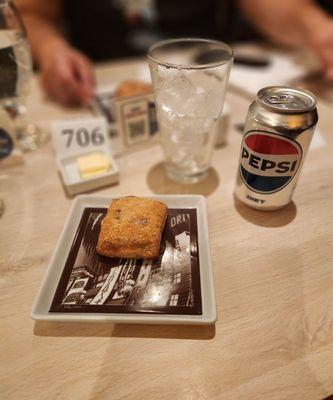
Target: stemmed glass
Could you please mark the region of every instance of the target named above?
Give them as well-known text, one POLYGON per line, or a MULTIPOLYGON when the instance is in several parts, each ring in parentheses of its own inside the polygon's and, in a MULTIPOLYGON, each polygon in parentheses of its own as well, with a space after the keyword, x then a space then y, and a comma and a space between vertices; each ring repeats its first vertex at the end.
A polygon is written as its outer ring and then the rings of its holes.
POLYGON ((11 0, 0 0, 0 106, 8 112, 14 122, 16 131, 17 139, 24 151, 30 151, 39 148, 48 138, 48 134, 42 130, 29 120, 25 103, 25 99, 29 92, 29 85, 32 74, 32 64, 29 45, 26 36, 25 28, 18 12, 11 0))

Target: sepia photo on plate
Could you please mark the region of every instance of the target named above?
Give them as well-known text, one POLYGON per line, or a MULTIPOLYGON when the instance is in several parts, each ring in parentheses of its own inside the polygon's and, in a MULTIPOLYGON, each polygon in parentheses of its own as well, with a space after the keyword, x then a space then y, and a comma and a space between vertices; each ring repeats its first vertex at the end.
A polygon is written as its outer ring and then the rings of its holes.
POLYGON ((96 246, 101 222, 110 204, 117 196, 80 195, 75 198, 37 296, 34 303, 31 315, 36 321, 87 322, 111 322, 165 324, 191 324, 206 325, 216 322, 216 308, 212 266, 210 253, 205 198, 199 195, 157 195, 148 197, 163 202, 168 206, 168 217, 162 237, 159 258, 152 260, 118 259, 101 256, 96 253, 96 246))
POLYGON ((200 283, 196 214, 196 209, 168 209, 168 216, 162 237, 159 257, 155 260, 129 259, 112 258, 101 256, 96 252, 96 246, 102 220, 108 210, 104 208, 85 208, 58 286, 50 310, 52 312, 116 312, 126 313, 144 312, 186 314, 202 314, 200 283))

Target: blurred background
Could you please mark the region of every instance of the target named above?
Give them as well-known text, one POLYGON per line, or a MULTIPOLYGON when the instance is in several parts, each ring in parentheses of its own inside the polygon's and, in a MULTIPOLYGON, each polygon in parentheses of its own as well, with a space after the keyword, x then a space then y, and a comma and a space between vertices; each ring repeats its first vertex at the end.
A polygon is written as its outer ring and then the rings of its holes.
MULTIPOLYGON (((51 1, 31 0, 15 0, 15 4, 20 12, 26 27, 35 66, 40 72, 42 86, 47 96, 64 105, 75 105, 89 103, 94 95, 95 79, 92 66, 93 62, 144 55, 152 44, 162 39, 176 37, 197 37, 219 39, 231 45, 236 49, 235 66, 241 66, 231 75, 231 84, 240 82, 240 89, 249 82, 248 70, 243 71, 242 67, 255 67, 254 75, 249 79, 255 83, 249 92, 255 92, 258 88, 270 83, 273 74, 282 74, 274 77, 284 83, 284 73, 291 79, 298 78, 301 71, 304 79, 304 72, 313 80, 328 82, 333 82, 333 2, 328 0, 324 1, 308 0, 234 0, 100 0, 94 2, 90 0, 55 0, 51 1), (307 52, 307 69, 300 71, 298 67, 299 59, 292 63, 277 59, 261 43, 283 46, 282 55, 289 51, 293 54, 295 49, 307 52), (242 45, 255 42, 257 46, 242 45), (267 74, 271 77, 267 81, 267 74)), ((327 89, 327 84, 318 83, 321 87, 327 89)))

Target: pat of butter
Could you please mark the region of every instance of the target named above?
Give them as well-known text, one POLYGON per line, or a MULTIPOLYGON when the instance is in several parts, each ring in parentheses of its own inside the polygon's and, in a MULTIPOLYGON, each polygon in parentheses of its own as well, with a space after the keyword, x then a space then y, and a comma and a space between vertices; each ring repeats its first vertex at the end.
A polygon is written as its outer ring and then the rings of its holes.
POLYGON ((91 154, 83 156, 77 158, 77 162, 80 175, 83 178, 87 178, 107 172, 111 166, 109 159, 106 154, 98 153, 91 153, 91 154))

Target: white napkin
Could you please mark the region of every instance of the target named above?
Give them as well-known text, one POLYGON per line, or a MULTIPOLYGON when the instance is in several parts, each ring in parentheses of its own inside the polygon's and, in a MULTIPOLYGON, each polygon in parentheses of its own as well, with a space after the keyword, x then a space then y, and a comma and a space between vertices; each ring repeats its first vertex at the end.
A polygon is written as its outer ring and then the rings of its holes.
POLYGON ((279 53, 269 53, 264 55, 270 59, 270 64, 266 67, 253 67, 234 64, 231 70, 230 79, 230 84, 251 95, 255 96, 258 91, 265 86, 280 85, 286 85, 293 80, 301 78, 307 71, 306 67, 297 64, 289 57, 279 53))

